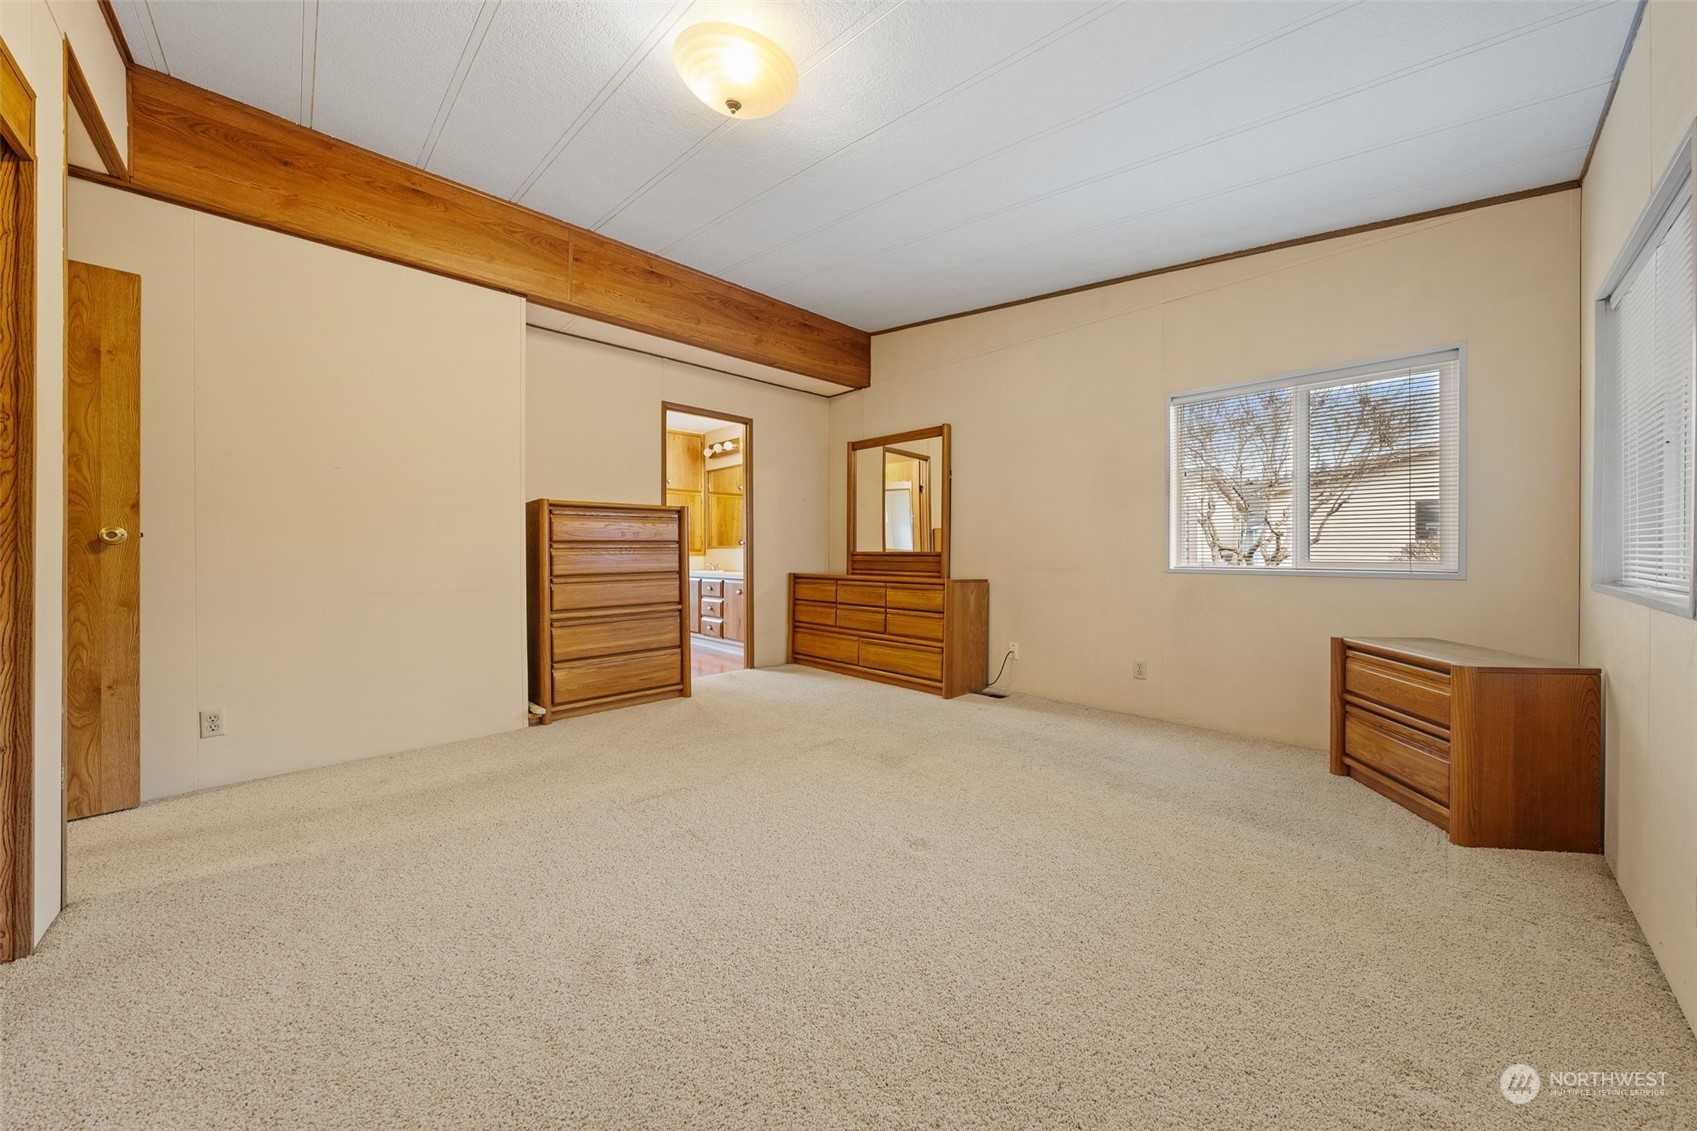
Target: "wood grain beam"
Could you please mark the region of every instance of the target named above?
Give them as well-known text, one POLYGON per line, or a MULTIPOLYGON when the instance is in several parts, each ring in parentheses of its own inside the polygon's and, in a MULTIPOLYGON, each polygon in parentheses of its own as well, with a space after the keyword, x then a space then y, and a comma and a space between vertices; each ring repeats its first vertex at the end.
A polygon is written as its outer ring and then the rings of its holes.
POLYGON ((533 303, 853 388, 870 382, 870 335, 862 331, 308 129, 150 69, 130 70, 129 180, 74 170, 73 175, 277 231, 522 296, 533 303))

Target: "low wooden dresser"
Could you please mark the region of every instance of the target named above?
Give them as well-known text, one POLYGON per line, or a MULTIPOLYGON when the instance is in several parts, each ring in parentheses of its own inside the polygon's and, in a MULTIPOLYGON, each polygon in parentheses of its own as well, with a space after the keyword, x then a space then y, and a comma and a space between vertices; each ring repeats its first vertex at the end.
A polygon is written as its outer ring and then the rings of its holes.
POLYGON ((1602 699, 1600 670, 1430 639, 1333 638, 1332 651, 1331 772, 1352 777, 1445 830, 1456 845, 1598 853, 1602 851, 1602 699))
POLYGON ((895 576, 791 574, 790 579, 790 661, 950 697, 982 689, 987 681, 988 625, 988 581, 895 576))
POLYGON ((689 605, 687 510, 682 507, 594 504, 533 499, 527 506, 529 646, 529 691, 532 702, 544 710, 540 722, 690 694, 690 663, 686 622, 689 605))

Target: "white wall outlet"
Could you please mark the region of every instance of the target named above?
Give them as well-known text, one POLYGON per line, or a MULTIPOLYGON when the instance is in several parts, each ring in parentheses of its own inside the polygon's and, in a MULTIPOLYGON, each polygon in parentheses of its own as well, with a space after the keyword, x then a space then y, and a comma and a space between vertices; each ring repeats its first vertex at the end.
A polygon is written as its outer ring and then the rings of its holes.
POLYGON ((225 732, 224 727, 225 723, 224 714, 221 709, 208 709, 199 712, 200 737, 204 739, 222 736, 225 732))
POLYGON ((1146 680, 1148 677, 1147 662, 1142 660, 1134 660, 1133 665, 1133 679, 1146 680))
POLYGON ((1018 643, 1010 643, 1008 646, 1008 651, 1012 659, 1016 661, 1020 659, 1020 647, 1018 643))

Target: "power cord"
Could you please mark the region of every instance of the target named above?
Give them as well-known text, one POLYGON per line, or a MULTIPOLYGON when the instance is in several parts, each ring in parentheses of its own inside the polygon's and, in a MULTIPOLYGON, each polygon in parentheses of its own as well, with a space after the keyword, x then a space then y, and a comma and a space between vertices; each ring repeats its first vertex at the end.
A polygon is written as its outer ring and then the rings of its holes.
POLYGON ((995 678, 983 688, 979 689, 976 693, 984 696, 998 699, 1007 697, 1009 693, 1005 691, 993 690, 1004 674, 1008 662, 1015 654, 1011 648, 1004 656, 995 678))

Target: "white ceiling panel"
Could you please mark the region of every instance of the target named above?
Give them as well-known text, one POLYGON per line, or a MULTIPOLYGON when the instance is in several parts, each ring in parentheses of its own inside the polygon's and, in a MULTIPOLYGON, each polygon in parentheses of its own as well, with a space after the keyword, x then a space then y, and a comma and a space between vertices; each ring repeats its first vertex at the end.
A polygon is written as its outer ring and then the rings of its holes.
MULTIPOLYGON (((670 36, 652 50, 584 126, 530 189, 517 198, 528 206, 598 229, 633 197, 664 178, 674 166, 685 162, 717 134, 756 125, 732 121, 699 102, 679 78, 672 64, 670 36)), ((717 1, 692 5, 677 26, 732 18, 782 43, 805 76, 815 56, 841 47, 840 38, 850 37, 880 14, 880 5, 806 2, 760 5, 752 11, 759 19, 739 15, 747 6, 717 1)))
POLYGON ((302 76, 303 34, 309 7, 300 0, 165 0, 139 0, 143 16, 155 30, 171 75, 296 122, 301 118, 303 88, 302 76))
POLYGON ((617 87, 625 71, 641 61, 670 28, 686 5, 668 0, 581 4, 507 3, 498 7, 425 165, 433 172, 511 198, 536 173, 555 147, 567 141, 617 87))
POLYGON ((323 131, 871 330, 1274 242, 1574 179, 1582 164, 1632 24, 1635 0, 1214 3, 641 0, 619 3, 535 3, 522 0, 117 0, 117 17, 137 60, 323 131), (671 42, 682 28, 716 18, 755 27, 786 48, 802 74, 795 102, 766 120, 732 122, 698 103, 672 69, 671 42))
POLYGON ((112 0, 112 7, 120 29, 135 61, 138 65, 161 71, 168 70, 152 23, 151 14, 142 0, 112 0))
POLYGON ((309 119, 301 123, 399 160, 419 164, 427 138, 453 85, 457 69, 477 53, 479 17, 491 8, 479 0, 439 0, 431 3, 367 2, 332 2, 318 5, 315 53, 308 63, 312 84, 308 101, 309 119))
POLYGON ((1551 16, 1537 5, 1442 5, 1443 19, 1424 24, 1408 16, 1432 6, 1391 4, 1352 8, 1232 57, 1227 82, 1216 68, 1199 69, 1087 119, 1004 148, 858 212, 849 223, 832 225, 771 253, 728 266, 726 275, 755 289, 774 290, 892 251, 909 257, 924 250, 915 244, 936 239, 976 219, 996 221, 1002 234, 1018 230, 1018 215, 1047 208, 1056 224, 1070 221, 1069 200, 1093 178, 1142 178, 1166 175, 1160 166, 1186 154, 1226 144, 1248 132, 1273 130, 1297 120, 1293 145, 1309 148, 1329 145, 1326 130, 1306 127, 1315 112, 1395 84, 1403 86, 1401 119, 1428 119, 1426 88, 1438 81, 1429 75, 1465 45, 1527 31, 1551 16), (1379 19, 1379 8, 1390 8, 1392 41, 1376 52, 1363 52, 1361 44, 1379 19), (1471 25, 1459 31, 1451 9, 1476 9, 1471 25), (1293 53, 1313 65, 1291 67, 1293 53))
POLYGON ((1087 8, 1021 56, 994 64, 931 102, 900 115, 663 249, 715 273, 739 265, 778 245, 808 235, 822 215, 837 223, 882 199, 1094 113, 1191 68, 1230 57, 1252 42, 1317 17, 1336 5, 1201 3, 1087 8))
POLYGON ((1012 64, 1035 45, 1112 7, 1035 3, 1001 4, 995 20, 977 19, 967 5, 924 3, 897 6, 808 69, 781 131, 762 131, 756 123, 740 123, 714 135, 712 141, 602 225, 608 235, 644 246, 671 239, 681 224, 703 226, 906 114, 919 114, 954 88, 1012 64), (846 104, 832 94, 845 88, 862 94, 846 104))
MULTIPOLYGON (((1454 118, 1434 125, 1421 120, 1388 137, 1384 131, 1403 125, 1390 98, 1371 132, 1348 128, 1375 100, 1352 99, 1329 103, 1309 115, 1221 138, 1211 144, 1188 148, 1013 205, 972 212, 982 201, 963 197, 954 223, 897 244, 844 257, 804 275, 749 284, 791 288, 804 304, 819 286, 834 294, 861 289, 882 289, 891 276, 906 281, 929 273, 994 270, 997 261, 1010 265, 1055 240, 1083 255, 1112 229, 1187 202, 1227 221, 1227 206, 1272 207, 1281 191, 1294 181, 1309 200, 1349 201, 1367 188, 1464 160, 1496 161, 1503 152, 1538 153, 1575 148, 1582 159, 1608 88, 1608 76, 1565 70, 1551 78, 1571 85, 1552 93, 1535 88, 1528 100, 1482 113, 1473 107, 1454 107, 1454 118)), ((1446 85, 1442 67, 1401 81, 1435 91, 1446 85)), ((1476 198, 1461 195, 1440 203, 1453 204, 1476 198)))

